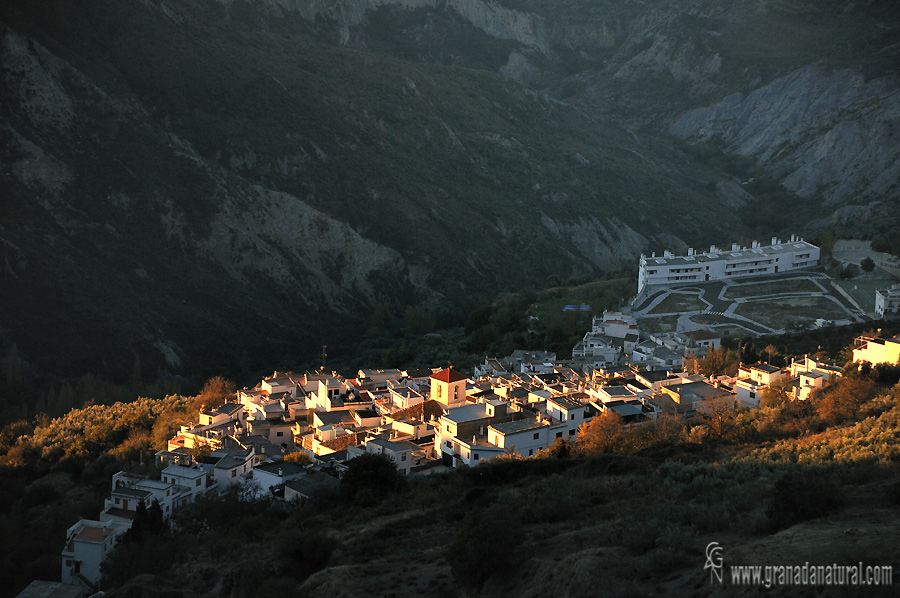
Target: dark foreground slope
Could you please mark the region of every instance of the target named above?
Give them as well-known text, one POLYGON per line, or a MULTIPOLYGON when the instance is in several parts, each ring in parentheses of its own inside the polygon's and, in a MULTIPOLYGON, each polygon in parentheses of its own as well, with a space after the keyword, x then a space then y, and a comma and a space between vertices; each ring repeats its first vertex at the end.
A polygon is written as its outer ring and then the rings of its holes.
MULTIPOLYGON (((557 445, 546 458, 493 462, 448 473, 410 479, 398 490, 394 478, 369 476, 365 488, 344 479, 339 493, 301 508, 248 501, 234 495, 225 501, 205 502, 186 513, 181 532, 153 536, 121 545, 108 565, 109 587, 116 598, 161 596, 176 593, 186 596, 264 596, 278 593, 317 596, 534 596, 761 595, 769 589, 733 587, 726 569, 724 589, 710 583, 710 572, 703 569, 707 543, 719 543, 726 565, 885 565, 900 566, 896 524, 900 501, 897 428, 900 411, 896 389, 868 402, 857 400, 850 421, 837 419, 824 400, 731 414, 689 431, 670 420, 611 436, 586 434, 580 453, 567 452, 566 445, 557 445)), ((777 587, 778 595, 892 596, 894 587, 777 587)))

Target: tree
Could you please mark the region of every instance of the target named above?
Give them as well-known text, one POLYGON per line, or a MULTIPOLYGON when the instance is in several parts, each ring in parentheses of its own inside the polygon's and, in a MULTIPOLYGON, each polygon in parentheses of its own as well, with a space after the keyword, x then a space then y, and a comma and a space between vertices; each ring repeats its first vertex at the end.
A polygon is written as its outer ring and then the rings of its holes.
POLYGON ((716 376, 724 374, 736 375, 739 364, 739 355, 734 351, 722 347, 717 348, 710 348, 704 357, 700 362, 700 373, 708 377, 716 376))
POLYGON ((793 382, 791 378, 783 377, 774 381, 767 387, 762 390, 760 398, 760 407, 781 407, 793 399, 793 382))
POLYGON ((836 383, 827 387, 818 393, 817 411, 822 418, 831 423, 836 423, 855 418, 859 412, 861 406, 875 396, 877 387, 874 381, 866 379, 843 378, 836 383))
POLYGON ((624 447, 625 441, 625 435, 621 416, 613 411, 608 411, 594 418, 588 423, 582 424, 578 431, 578 446, 581 451, 589 455, 607 453, 620 451, 624 447))
POLYGON ((518 572, 522 560, 517 553, 524 537, 523 528, 511 510, 501 505, 493 505, 485 509, 473 509, 468 512, 446 554, 455 580, 464 589, 477 595, 489 578, 501 582, 518 572))
POLYGON ((194 403, 194 407, 199 410, 212 410, 230 401, 235 398, 236 388, 234 382, 228 380, 221 376, 216 376, 207 380, 200 392, 196 397, 194 403))
POLYGON ((826 515, 839 510, 843 502, 840 493, 840 488, 822 472, 812 471, 799 471, 786 474, 776 482, 772 497, 767 507, 766 513, 773 528, 777 530, 786 528, 800 522, 826 515))
POLYGON ((295 451, 284 455, 284 461, 290 463, 299 465, 303 465, 312 461, 311 457, 306 453, 302 451, 295 451))
POLYGON ((867 274, 873 271, 875 267, 875 264, 871 257, 868 256, 862 260, 860 264, 861 269, 867 274))
POLYGON ((771 365, 774 358, 779 352, 777 347, 770 343, 764 350, 768 357, 767 363, 771 365))
POLYGON ((16 344, 13 344, 11 347, 7 356, 7 360, 6 377, 8 386, 11 388, 17 387, 22 382, 21 361, 16 344))
POLYGON ((736 412, 733 400, 724 397, 703 401, 703 411, 701 417, 701 421, 706 424, 711 437, 719 439, 723 439, 727 437, 735 427, 736 423, 736 412))
POLYGON ((373 504, 388 494, 399 491, 405 487, 406 479, 397 469, 393 459, 388 456, 381 454, 366 453, 350 460, 347 464, 347 469, 341 477, 340 489, 342 494, 349 500, 365 504, 373 504))

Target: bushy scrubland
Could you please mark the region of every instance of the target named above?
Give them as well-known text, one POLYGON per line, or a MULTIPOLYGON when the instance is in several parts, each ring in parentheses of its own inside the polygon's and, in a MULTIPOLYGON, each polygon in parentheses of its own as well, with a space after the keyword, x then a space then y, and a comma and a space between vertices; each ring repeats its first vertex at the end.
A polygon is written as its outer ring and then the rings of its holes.
MULTIPOLYGON (((212 596, 264 596, 275 592, 354 595, 364 588, 372 594, 517 595, 552 579, 571 595, 589 595, 585 590, 603 582, 628 591, 660 590, 697 565, 707 541, 727 539, 733 544, 762 541, 799 524, 823 517, 842 517, 864 494, 869 508, 896 511, 900 503, 900 385, 886 384, 872 368, 848 368, 847 375, 804 401, 785 400, 784 389, 774 388, 758 410, 716 408, 688 423, 669 415, 641 426, 624 428, 616 416, 604 414, 581 428, 577 442, 559 441, 536 458, 522 459, 511 454, 477 466, 424 477, 401 478, 378 456, 356 461, 336 493, 301 507, 252 498, 239 490, 221 498, 202 500, 182 513, 173 530, 153 528, 124 540, 107 564, 107 589, 141 586, 141 574, 158 575, 154 584, 212 596), (637 569, 647 572, 639 583, 627 573, 637 569), (575 573, 555 578, 562 563, 575 573), (229 563, 227 574, 219 575, 222 563, 229 563)), ((220 381, 208 384, 198 397, 174 396, 77 409, 60 418, 10 424, 0 432, 2 566, 9 570, 14 591, 32 578, 56 578, 63 531, 81 516, 96 517, 113 473, 123 468, 152 473, 150 456, 183 422, 195 418, 198 407, 212 407, 224 400, 231 387, 220 381), (13 567, 24 557, 29 565, 13 567)))

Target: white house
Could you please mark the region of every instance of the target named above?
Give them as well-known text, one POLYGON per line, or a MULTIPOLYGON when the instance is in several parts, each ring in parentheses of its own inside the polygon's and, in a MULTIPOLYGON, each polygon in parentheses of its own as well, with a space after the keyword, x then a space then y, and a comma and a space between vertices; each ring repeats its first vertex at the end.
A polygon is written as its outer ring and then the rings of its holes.
POLYGON ((259 388, 268 395, 280 393, 289 393, 292 397, 296 397, 297 393, 298 383, 293 377, 292 372, 283 373, 275 371, 272 376, 266 378, 261 381, 259 388))
MULTIPOLYGON (((410 473, 412 462, 412 454, 417 447, 408 442, 397 442, 388 440, 381 438, 368 439, 364 443, 366 453, 383 454, 389 456, 394 462, 398 471, 405 475, 410 473)), ((348 457, 350 453, 348 450, 348 457)))
POLYGON ((699 254, 689 248, 686 256, 677 256, 666 250, 662 257, 641 255, 639 271, 638 294, 643 293, 646 289, 716 280, 728 280, 779 273, 815 266, 820 258, 820 248, 792 235, 788 244, 773 237, 771 245, 763 246, 754 241, 749 249, 733 243, 731 251, 724 251, 711 245, 709 252, 699 254))
POLYGON ((900 283, 889 288, 879 289, 875 290, 875 312, 882 316, 891 313, 895 314, 900 312, 900 283))
POLYGON ((501 400, 493 400, 449 409, 447 413, 441 416, 435 427, 434 444, 435 455, 440 457, 445 466, 455 466, 461 462, 471 464, 471 460, 478 461, 488 457, 480 454, 477 459, 472 456, 473 446, 487 446, 487 428, 490 424, 510 421, 518 414, 508 413, 508 404, 501 400), (463 453, 468 452, 468 456, 463 460, 463 453))
POLYGON ((398 410, 405 409, 422 403, 426 400, 423 395, 412 388, 408 386, 400 386, 395 388, 390 388, 390 396, 393 407, 398 410))
POLYGON ((99 517, 101 522, 118 521, 130 523, 140 503, 147 509, 155 501, 159 504, 164 520, 170 519, 181 505, 189 502, 191 493, 189 489, 178 485, 171 480, 153 480, 144 476, 120 471, 112 476, 112 488, 110 497, 104 500, 104 508, 99 517))
POLYGON ((795 377, 804 372, 817 371, 827 375, 826 379, 836 376, 842 375, 842 368, 832 363, 827 363, 807 355, 800 359, 793 359, 790 368, 790 376, 795 377))
POLYGON ((567 427, 565 423, 554 424, 538 415, 537 417, 504 423, 493 424, 488 427, 488 443, 496 446, 501 449, 513 451, 523 456, 532 456, 547 447, 555 441, 556 433, 564 434, 567 427))
POLYGON ((784 372, 780 368, 762 363, 748 365, 740 365, 738 373, 738 378, 748 378, 762 386, 768 386, 777 380, 781 378, 784 372))
POLYGON ((199 422, 201 426, 211 426, 217 424, 234 421, 243 422, 246 418, 246 414, 244 407, 241 403, 226 403, 214 410, 204 411, 200 412, 199 417, 199 422))
POLYGON ((97 591, 101 578, 101 564, 113 549, 120 536, 130 527, 130 523, 104 522, 82 519, 67 530, 65 546, 62 551, 61 581, 64 583, 81 585, 92 591, 97 591))
POLYGON ((252 469, 253 480, 258 484, 257 492, 257 496, 267 496, 271 495, 274 489, 282 485, 286 482, 304 475, 306 472, 305 468, 299 465, 287 462, 280 461, 278 462, 271 462, 258 465, 252 469))
POLYGON ((862 338, 856 339, 862 343, 859 347, 853 350, 853 361, 867 361, 873 364, 883 363, 896 364, 900 361, 900 340, 896 337, 893 339, 871 338, 862 338))
POLYGON ((250 476, 254 460, 254 453, 253 449, 235 450, 227 450, 222 449, 211 452, 209 456, 201 459, 199 464, 205 470, 211 474, 220 492, 225 490, 230 486, 238 483, 250 476))
POLYGON ((585 421, 585 405, 578 401, 573 400, 564 396, 547 398, 546 408, 547 414, 558 422, 567 424, 565 430, 557 430, 555 434, 555 438, 567 437, 572 438, 576 435, 578 427, 585 421))
MULTIPOLYGON (((214 481, 207 471, 199 467, 188 467, 175 465, 168 467, 162 471, 161 476, 163 482, 168 482, 185 488, 189 491, 185 494, 185 502, 193 502, 197 496, 215 488, 214 481)), ((182 505, 174 505, 175 509, 182 505)))
POLYGON ((589 395, 598 399, 602 402, 606 402, 618 400, 629 401, 638 399, 637 394, 625 386, 618 385, 616 386, 602 386, 589 390, 589 395))
POLYGON ((750 378, 739 378, 734 383, 734 391, 737 399, 743 405, 750 407, 758 407, 762 390, 768 387, 768 384, 762 384, 750 378))
POLYGON ((718 349, 721 345, 721 335, 709 330, 702 329, 698 330, 688 331, 683 333, 691 342, 687 348, 697 354, 703 354, 710 349, 718 349))
POLYGON ((322 472, 310 471, 308 473, 285 482, 284 489, 284 500, 291 502, 295 502, 299 504, 304 504, 313 498, 337 491, 340 482, 337 478, 322 472))

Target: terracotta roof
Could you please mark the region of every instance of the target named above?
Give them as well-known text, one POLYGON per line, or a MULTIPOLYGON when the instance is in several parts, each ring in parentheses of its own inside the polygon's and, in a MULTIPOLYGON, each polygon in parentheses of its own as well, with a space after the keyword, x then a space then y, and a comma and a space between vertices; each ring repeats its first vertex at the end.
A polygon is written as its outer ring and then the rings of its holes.
POLYGON ((431 375, 430 378, 437 380, 441 382, 450 383, 468 379, 463 375, 456 371, 451 367, 431 375))
POLYGON ((86 526, 79 532, 75 538, 76 540, 97 543, 101 543, 113 533, 113 530, 109 528, 92 527, 86 526))

